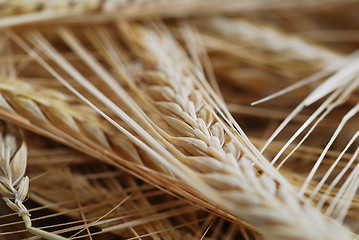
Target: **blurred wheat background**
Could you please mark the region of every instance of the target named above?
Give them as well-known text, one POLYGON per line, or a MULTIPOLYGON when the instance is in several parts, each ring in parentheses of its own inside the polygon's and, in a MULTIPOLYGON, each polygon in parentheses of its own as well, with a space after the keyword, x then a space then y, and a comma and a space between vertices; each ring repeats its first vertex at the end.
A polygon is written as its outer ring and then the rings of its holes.
POLYGON ((130 0, 0 0, 0 192, 4 201, 0 202, 0 239, 242 239, 246 240, 265 239, 357 239, 359 231, 359 131, 358 118, 359 54, 359 2, 355 0, 130 0))

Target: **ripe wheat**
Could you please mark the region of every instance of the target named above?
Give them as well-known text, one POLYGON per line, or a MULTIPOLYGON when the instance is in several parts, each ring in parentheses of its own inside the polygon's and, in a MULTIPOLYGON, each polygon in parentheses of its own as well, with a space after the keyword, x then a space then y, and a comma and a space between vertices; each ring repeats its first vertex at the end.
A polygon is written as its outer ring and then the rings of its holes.
MULTIPOLYGON (((313 208, 305 200, 298 198, 294 190, 289 188, 287 183, 276 173, 272 169, 253 147, 241 131, 237 132, 229 123, 230 122, 224 113, 225 109, 217 106, 222 104, 211 94, 211 90, 203 81, 203 76, 193 68, 186 55, 166 32, 143 27, 139 25, 130 25, 122 24, 120 28, 130 49, 141 64, 140 69, 135 69, 132 73, 137 79, 141 79, 140 85, 131 84, 131 80, 127 81, 134 92, 139 94, 137 101, 145 100, 147 108, 155 111, 147 117, 157 120, 156 115, 164 120, 155 122, 142 115, 142 119, 147 121, 147 125, 156 129, 154 133, 158 141, 162 142, 162 147, 150 141, 152 137, 144 133, 140 127, 132 122, 125 122, 136 130, 137 134, 151 143, 158 153, 152 160, 159 166, 166 168, 176 175, 212 203, 231 214, 252 224, 260 230, 267 239, 309 239, 318 238, 335 239, 339 238, 350 239, 350 233, 334 222, 326 218, 313 208), (165 156, 167 162, 160 160, 165 156), (208 90, 209 94, 203 90, 208 90)), ((53 48, 49 44, 39 33, 34 33, 31 37, 51 58, 81 83, 90 90, 100 95, 97 91, 90 87, 84 78, 53 48)), ((94 60, 89 53, 78 41, 72 33, 64 29, 59 32, 63 38, 81 59, 105 79, 111 79, 109 73, 94 60)), ((128 135, 136 144, 140 144, 145 151, 150 151, 132 136, 128 135)), ((114 63, 114 56, 106 55, 110 65, 114 63)), ((141 111, 132 117, 141 118, 141 111)), ((125 115, 118 113, 124 120, 129 119, 125 115)), ((105 55, 111 52, 101 50, 105 55)), ((119 97, 127 98, 127 95, 119 95, 119 97)), ((106 103, 104 97, 100 98, 106 103)))

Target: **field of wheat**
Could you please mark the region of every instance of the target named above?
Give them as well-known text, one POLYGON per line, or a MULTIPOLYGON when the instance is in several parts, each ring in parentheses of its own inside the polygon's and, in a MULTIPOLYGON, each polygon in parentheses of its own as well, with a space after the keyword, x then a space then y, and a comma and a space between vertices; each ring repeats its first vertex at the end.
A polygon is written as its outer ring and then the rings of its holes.
POLYGON ((357 119, 359 108, 359 1, 355 0, 53 0, 0 0, 0 193, 3 200, 0 204, 0 240, 33 239, 93 239, 238 240, 342 240, 359 238, 359 127, 357 119))

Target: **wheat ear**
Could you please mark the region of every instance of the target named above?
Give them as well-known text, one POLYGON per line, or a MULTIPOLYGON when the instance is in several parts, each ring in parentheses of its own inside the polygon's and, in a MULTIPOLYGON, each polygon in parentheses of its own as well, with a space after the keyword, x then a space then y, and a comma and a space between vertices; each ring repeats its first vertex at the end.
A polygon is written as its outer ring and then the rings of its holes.
MULTIPOLYGON (((52 123, 60 127, 59 123, 62 117, 55 111, 64 111, 67 115, 67 119, 72 118, 71 122, 75 122, 80 123, 76 128, 69 131, 70 132, 78 132, 78 128, 87 125, 83 121, 89 121, 94 126, 103 126, 97 131, 104 131, 104 134, 111 140, 111 135, 106 135, 105 131, 100 129, 106 129, 100 121, 96 121, 96 116, 85 108, 76 107, 72 102, 72 98, 59 92, 42 87, 37 87, 36 84, 31 84, 18 80, 16 81, 12 80, 12 81, 0 83, 0 92, 4 100, 6 99, 6 103, 2 105, 8 111, 12 111, 16 110, 19 114, 25 114, 29 120, 38 122, 39 118, 45 116, 49 117, 42 120, 43 123, 47 122, 51 119, 52 123), (9 108, 6 106, 12 106, 15 108, 9 108), (85 114, 88 118, 82 118, 85 114), (41 96, 37 95, 41 91, 41 96), (40 111, 42 114, 38 115, 40 111)), ((126 150, 135 149, 126 143, 126 150)), ((124 143, 129 140, 124 139, 120 141, 124 143)), ((46 128, 46 123, 41 125, 46 128)), ((128 159, 132 161, 137 161, 134 159, 128 159)), ((80 132, 84 132, 84 130, 80 130, 80 132)), ((78 133, 77 136, 81 136, 78 133)))
MULTIPOLYGON (((225 116, 219 106, 223 105, 212 93, 211 97, 202 89, 211 90, 204 82, 200 74, 190 67, 191 63, 181 49, 166 32, 161 32, 138 25, 130 25, 122 24, 121 29, 123 34, 127 37, 126 41, 141 64, 140 70, 132 74, 139 76, 143 81, 142 89, 132 86, 154 108, 160 104, 160 111, 155 111, 167 124, 147 120, 149 124, 155 125, 162 137, 155 139, 163 144, 157 142, 132 120, 116 108, 116 112, 127 121, 158 153, 152 151, 118 125, 119 129, 129 136, 136 144, 155 156, 153 160, 169 169, 174 175, 182 180, 208 201, 231 214, 256 226, 267 239, 335 239, 340 238, 347 239, 351 238, 347 230, 331 220, 327 219, 297 195, 284 179, 276 172, 251 144, 237 125, 237 130, 230 125, 230 116, 225 116)), ((43 38, 39 32, 33 32, 30 39, 35 42, 62 67, 87 88, 90 84, 43 38)), ((70 32, 63 29, 59 32, 65 40, 91 69, 95 69, 105 78, 109 78, 109 74, 93 58, 70 32)), ((88 88, 95 93, 99 95, 94 88, 88 88)), ((128 97, 125 92, 121 97, 128 97)), ((135 102, 133 107, 139 109, 135 102)), ((53 75, 61 80, 57 74, 53 75)), ((107 59, 112 59, 110 55, 107 59)))
MULTIPOLYGON (((262 223, 270 215, 270 211, 276 212, 277 217, 282 214, 285 204, 290 204, 284 199, 280 200, 282 209, 275 209, 276 202, 266 206, 264 211, 269 215, 261 216, 257 210, 267 204, 270 198, 270 184, 277 187, 276 194, 283 195, 279 193, 286 187, 274 183, 268 175, 259 173, 253 165, 252 160, 247 154, 250 147, 245 147, 235 140, 234 133, 216 114, 209 97, 203 90, 207 88, 196 81, 196 76, 191 71, 184 54, 165 32, 157 33, 151 29, 125 24, 121 26, 122 32, 126 37, 128 44, 136 55, 143 63, 143 70, 139 72, 139 76, 143 81, 142 89, 146 90, 146 95, 154 101, 154 105, 159 107, 162 117, 172 130, 166 130, 170 136, 167 140, 179 149, 183 149, 188 158, 184 157, 185 164, 195 171, 201 174, 203 180, 213 187, 232 194, 224 194, 218 191, 219 195, 233 204, 232 213, 239 217, 243 217, 255 225, 262 223), (246 206, 248 211, 238 211, 241 206, 246 206), (250 206, 255 200, 263 203, 250 206), (263 202, 259 200, 260 196, 264 197, 263 202), (253 212, 257 217, 251 216, 253 212), (251 187, 259 187, 255 190, 251 187)), ((284 238, 289 239, 294 238, 293 232, 282 233, 276 236, 275 224, 271 224, 269 233, 265 231, 265 237, 276 239, 283 238, 284 234, 288 234, 284 238)), ((282 194, 286 197, 293 196, 290 201, 293 205, 295 196, 287 192, 282 194)), ((294 230, 300 225, 293 225, 286 228, 294 230)), ((319 221, 319 216, 303 217, 308 220, 312 217, 319 221)), ((287 219, 281 223, 289 224, 291 220, 287 219)), ((259 228, 270 228, 264 224, 259 228)), ((309 239, 313 237, 309 237, 312 233, 305 233, 309 239)))
MULTIPOLYGON (((117 152, 127 152, 127 160, 137 163, 143 164, 141 155, 138 151, 125 136, 111 133, 110 129, 99 120, 94 112, 84 106, 77 106, 72 97, 54 90, 39 86, 35 83, 29 84, 32 82, 29 78, 27 81, 21 80, 2 81, 0 84, 0 92, 3 99, 2 106, 6 111, 20 114, 24 116, 29 120, 44 128, 54 131, 54 128, 48 126, 50 124, 70 134, 76 135, 79 140, 89 139, 94 142, 90 146, 97 146, 93 144, 101 144, 101 147, 110 150, 117 152), (90 125, 92 126, 89 132, 85 127, 90 125), (65 128, 63 123, 67 123, 65 128), (116 149, 121 145, 121 149, 116 149), (110 142, 105 144, 106 140, 110 142), (41 92, 41 95, 37 94, 41 92), (104 137, 98 137, 99 135, 104 137)), ((49 198, 44 199, 37 194, 33 196, 36 201, 44 204, 48 204, 49 198)), ((126 224, 123 224, 118 226, 106 227, 105 231, 116 231, 126 224)), ((42 190, 34 182, 33 192, 41 194, 42 190)), ((62 193, 68 193, 68 191, 57 191, 53 196, 57 196, 62 193)), ((100 226, 104 221, 99 221, 95 226, 100 226)), ((119 191, 120 185, 118 189, 112 191, 112 193, 119 191)), ((54 209, 58 211, 64 211, 64 209, 54 209)), ((132 209, 139 208, 132 205, 132 209)), ((94 191, 83 186, 85 191, 85 189, 94 191)))
POLYGON ((123 164, 133 173, 137 176, 146 181, 150 178, 150 183, 161 186, 165 186, 172 191, 204 206, 212 211, 216 212, 227 218, 231 218, 236 221, 233 217, 228 215, 209 205, 202 201, 187 194, 180 189, 172 182, 175 179, 163 179, 164 175, 159 175, 157 171, 162 171, 163 167, 157 163, 149 156, 144 154, 124 135, 115 131, 105 122, 100 120, 98 114, 87 107, 74 102, 72 96, 45 87, 41 87, 34 83, 30 84, 20 80, 13 80, 9 81, 1 81, 0 86, 1 98, 0 117, 14 122, 25 128, 53 139, 103 161, 109 162, 119 167, 118 162, 123 164), (145 178, 137 173, 142 171, 146 171, 145 178), (149 169, 153 167, 156 171, 149 169), (150 168, 145 168, 148 164, 150 168))
MULTIPOLYGON (((208 47, 212 50, 216 51, 216 47, 220 47, 219 50, 228 54, 241 54, 233 49, 244 50, 243 54, 238 56, 244 58, 248 57, 248 62, 255 62, 259 65, 264 64, 280 68, 280 65, 292 64, 291 70, 298 71, 308 68, 313 72, 324 68, 342 59, 344 55, 321 46, 296 35, 287 33, 270 25, 267 25, 258 20, 252 21, 242 18, 231 18, 217 17, 194 21, 194 24, 199 27, 199 31, 205 33, 205 37, 211 36, 215 37, 213 41, 208 41, 208 47), (234 44, 226 48, 226 44, 215 43, 216 37, 220 41, 224 41, 228 44, 234 44), (248 56, 255 51, 255 57, 248 56), (260 57, 268 58, 268 60, 261 60, 260 57)), ((207 44, 206 40, 204 43, 207 44)))
MULTIPOLYGON (((142 162, 140 155, 125 136, 118 135, 116 136, 98 119, 96 114, 85 106, 76 104, 72 97, 55 90, 38 86, 29 79, 26 81, 19 80, 3 81, 0 84, 0 92, 3 98, 7 103, 3 102, 2 107, 11 112, 16 112, 25 116, 29 120, 53 131, 49 124, 54 124, 57 128, 76 136, 79 140, 91 139, 86 141, 92 146, 100 143, 102 148, 118 152, 127 152, 127 160, 135 162, 142 162), (123 145, 121 149, 117 149, 119 145, 123 145), (92 127, 86 130, 86 126, 92 127), (37 94, 41 91, 41 95, 37 94)), ((56 202, 56 196, 69 194, 72 198, 71 191, 71 186, 65 185, 63 190, 57 190, 50 196, 41 197, 43 190, 49 188, 53 179, 57 179, 52 184, 59 185, 56 175, 50 177, 44 182, 34 183, 32 190, 34 200, 45 205, 51 201, 56 202)), ((125 223, 117 226, 109 224, 104 221, 95 222, 94 226, 103 228, 103 232, 117 232, 127 225, 125 223)), ((105 190, 91 188, 91 186, 84 184, 82 179, 81 188, 76 194, 87 196, 84 201, 88 198, 86 191, 93 193, 100 190, 103 195, 105 190)), ((149 233, 158 231, 162 225, 167 226, 169 223, 164 220, 160 222, 155 221, 153 226, 149 223, 143 226, 149 233)), ((100 206, 101 209, 94 213, 91 207, 89 213, 84 210, 88 217, 95 217, 95 214, 105 214, 108 209, 100 206)), ((131 203, 130 212, 141 207, 135 204, 141 199, 135 196, 133 206, 131 203)), ((111 194, 121 195, 121 184, 117 188, 112 190, 111 194)), ((54 210, 61 212, 65 211, 67 212, 72 209, 56 208, 54 210)), ((167 213, 157 214, 153 214, 154 219, 159 218, 167 213)), ((131 221, 134 227, 137 227, 137 221, 131 221)), ((127 176, 126 181, 131 182, 131 176, 127 176)), ((32 164, 37 163, 34 158, 32 164)), ((51 175, 58 173, 51 171, 51 175)), ((119 200, 114 198, 113 203, 119 200)), ((145 200, 141 204, 146 205, 145 200)), ((112 182, 117 181, 116 177, 112 182)), ((147 220, 140 220, 146 223, 147 220)), ((195 211, 192 207, 190 211, 195 211)), ((45 191, 50 193, 52 190, 45 191)), ((132 202, 131 199, 126 202, 132 202)), ((141 210, 138 210, 140 216, 141 210)), ((150 212, 147 208, 146 212, 150 212)), ((77 229, 81 229, 80 225, 77 229)), ((110 193, 105 194, 110 196, 110 193)), ((175 217, 174 212, 172 216, 175 217)))
POLYGON ((32 227, 31 224, 30 215, 27 209, 23 204, 28 194, 29 184, 29 178, 25 174, 27 163, 27 147, 22 135, 15 127, 2 123, 1 126, 1 147, 0 170, 0 193, 3 197, 3 199, 9 207, 13 210, 23 219, 27 231, 35 235, 51 240, 60 240, 66 238, 32 227))
MULTIPOLYGON (((163 103, 162 118, 167 124, 156 123, 157 127, 168 133, 160 132, 166 140, 159 139, 169 150, 151 142, 151 137, 144 133, 142 129, 132 122, 128 122, 143 138, 147 139, 158 152, 165 153, 168 162, 163 161, 162 163, 210 201, 232 214, 249 222, 258 227, 267 239, 294 239, 299 237, 303 239, 320 238, 331 238, 333 234, 337 234, 344 238, 350 239, 349 233, 334 222, 329 221, 297 197, 280 176, 273 173, 267 163, 250 144, 246 139, 243 133, 239 136, 214 112, 220 110, 206 93, 201 88, 211 91, 201 80, 200 76, 193 74, 186 56, 166 32, 158 32, 150 28, 145 28, 138 25, 130 25, 122 24, 121 28, 131 49, 141 62, 143 68, 139 76, 146 81, 149 86, 144 88, 150 90, 147 94, 133 85, 134 91, 142 92, 145 101, 149 101, 145 95, 151 97, 154 102, 163 103), (319 224, 315 232, 306 224, 319 224), (338 228, 331 234, 327 234, 327 229, 338 228), (172 157, 165 152, 170 150, 172 157), (277 198, 272 195, 281 196, 277 198), (277 231, 276 227, 282 229, 277 231)), ((90 56, 69 31, 61 30, 61 35, 64 39, 74 50, 91 68, 95 69, 105 77, 109 77, 99 65, 92 61, 90 56)), ((71 67, 45 41, 40 35, 33 34, 34 38, 54 60, 87 87, 88 83, 71 67)), ((157 155, 155 160, 162 161, 161 156, 157 155)), ((120 97, 129 97, 124 94, 120 97)))

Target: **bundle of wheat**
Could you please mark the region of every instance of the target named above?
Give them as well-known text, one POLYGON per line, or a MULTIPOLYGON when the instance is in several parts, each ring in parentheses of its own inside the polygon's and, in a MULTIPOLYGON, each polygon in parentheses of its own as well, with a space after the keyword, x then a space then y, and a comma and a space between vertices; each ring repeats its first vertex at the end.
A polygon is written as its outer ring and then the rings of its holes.
MULTIPOLYGON (((14 133, 14 128, 4 127, 2 143, 1 192, 7 205, 22 217, 27 231, 48 239, 77 238, 112 238, 195 239, 199 238, 290 239, 352 239, 357 229, 358 167, 355 163, 359 150, 353 150, 358 135, 356 122, 351 120, 358 111, 356 93, 358 74, 356 53, 346 58, 342 46, 333 50, 285 30, 299 26, 318 26, 327 24, 324 14, 336 14, 332 7, 337 6, 349 13, 356 1, 299 1, 282 4, 275 0, 264 6, 263 1, 88 1, 50 2, 38 0, 27 4, 20 1, 2 1, 0 25, 3 29, 1 38, 0 77, 0 118, 8 122, 77 150, 83 154, 58 145, 48 147, 43 139, 34 141, 30 151, 38 152, 29 163, 30 191, 25 173, 27 157, 21 134, 14 133), (29 190, 32 203, 40 204, 44 219, 53 219, 54 223, 42 227, 55 229, 48 232, 31 227, 29 212, 23 204, 29 190), (277 98, 260 108, 250 108, 247 104, 263 97, 256 104, 277 98), (283 102, 283 95, 292 91, 296 91, 283 102), (283 88, 282 82, 288 87, 268 97, 270 93, 283 88), (295 14, 294 8, 307 15, 295 14), (67 215, 65 220, 53 218, 67 215)), ((19 234, 23 232, 10 230, 3 235, 19 234)), ((353 15, 353 27, 359 19, 353 15)), ((3 223, 2 228, 16 224, 3 223)), ((37 207, 29 211, 37 213, 37 207)))

